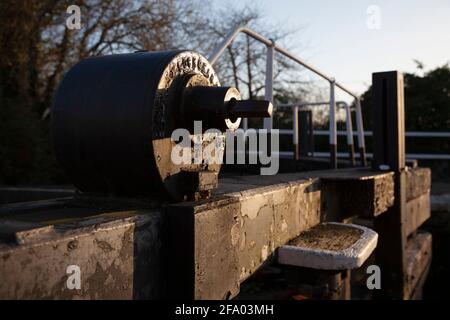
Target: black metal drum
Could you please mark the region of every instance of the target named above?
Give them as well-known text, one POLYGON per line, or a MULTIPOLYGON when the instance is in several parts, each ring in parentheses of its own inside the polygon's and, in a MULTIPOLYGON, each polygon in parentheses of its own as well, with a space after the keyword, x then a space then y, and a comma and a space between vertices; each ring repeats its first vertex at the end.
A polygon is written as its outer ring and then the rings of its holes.
POLYGON ((200 171, 219 172, 220 164, 206 163, 184 165, 174 164, 171 160, 171 151, 175 144, 171 139, 172 130, 185 127, 192 132, 193 120, 203 120, 203 130, 213 127, 223 130, 236 129, 239 125, 241 114, 245 116, 263 116, 270 112, 271 104, 264 101, 248 110, 249 106, 239 102, 240 96, 236 89, 221 87, 217 76, 209 62, 200 54, 189 51, 168 51, 164 52, 140 52, 89 58, 78 63, 66 74, 57 91, 52 112, 52 128, 56 153, 61 165, 76 187, 85 193, 121 196, 143 196, 155 193, 168 194, 173 200, 182 200, 186 194, 186 184, 191 183, 184 171, 200 171))

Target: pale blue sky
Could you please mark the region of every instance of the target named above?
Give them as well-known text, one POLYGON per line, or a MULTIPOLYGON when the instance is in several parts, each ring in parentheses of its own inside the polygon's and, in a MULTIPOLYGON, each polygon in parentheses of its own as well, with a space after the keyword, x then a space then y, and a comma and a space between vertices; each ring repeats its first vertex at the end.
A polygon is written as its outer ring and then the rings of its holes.
MULTIPOLYGON (((282 23, 289 28, 303 28, 292 40, 307 46, 304 50, 300 44, 294 51, 301 57, 358 93, 362 93, 370 83, 372 72, 398 69, 405 72, 417 71, 413 58, 424 63, 426 70, 450 62, 450 0, 320 0, 241 0, 229 1, 235 5, 259 3, 266 18, 272 23, 282 23), (367 8, 372 5, 377 5, 381 11, 381 30, 370 30, 366 24, 368 17, 367 8)), ((224 6, 223 1, 215 0, 214 6, 224 6)))

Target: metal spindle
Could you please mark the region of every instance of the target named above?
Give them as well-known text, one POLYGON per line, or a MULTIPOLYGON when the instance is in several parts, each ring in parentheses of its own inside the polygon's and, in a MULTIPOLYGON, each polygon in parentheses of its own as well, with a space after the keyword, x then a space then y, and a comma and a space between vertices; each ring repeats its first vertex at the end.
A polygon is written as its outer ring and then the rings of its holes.
MULTIPOLYGON (((273 71, 274 49, 274 44, 272 40, 272 45, 268 45, 267 47, 266 62, 266 66, 265 89, 265 100, 269 101, 273 103, 273 71)), ((273 117, 269 117, 271 118, 265 118, 264 121, 264 129, 269 130, 273 129, 273 117)))
POLYGON ((335 91, 335 83, 333 79, 330 82, 330 99, 329 122, 329 127, 330 133, 329 137, 330 157, 330 165, 332 169, 337 169, 337 137, 336 118, 336 114, 335 91))

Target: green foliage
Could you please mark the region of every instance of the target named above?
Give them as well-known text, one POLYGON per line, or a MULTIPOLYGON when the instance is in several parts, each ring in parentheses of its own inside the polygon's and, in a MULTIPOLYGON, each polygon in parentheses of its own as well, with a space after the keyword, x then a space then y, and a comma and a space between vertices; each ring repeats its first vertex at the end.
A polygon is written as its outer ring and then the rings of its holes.
POLYGON ((440 67, 428 72, 422 77, 411 74, 405 75, 405 89, 406 119, 406 129, 411 131, 415 130, 430 131, 450 131, 450 69, 448 65, 440 67))
MULTIPOLYGON (((411 73, 404 73, 405 115, 405 125, 406 131, 429 131, 433 132, 446 131, 450 131, 450 66, 447 64, 426 72, 422 75, 411 73)), ((448 138, 419 138, 407 137, 406 142, 406 149, 408 153, 450 153, 450 142, 448 138)), ((363 95, 362 108, 363 112, 364 126, 366 130, 371 130, 372 126, 372 91, 370 87, 363 95)), ((435 163, 429 163, 421 160, 422 165, 427 165, 432 167, 439 171, 435 163)), ((371 139, 368 139, 368 150, 371 151, 371 139)), ((419 70, 423 70, 423 65, 419 62, 417 62, 419 70)))
MULTIPOLYGON (((416 74, 404 73, 405 93, 405 119, 406 131, 450 131, 450 66, 447 64, 427 72, 422 76, 416 74)), ((372 128, 372 91, 370 87, 363 95, 362 105, 364 118, 364 124, 366 128, 372 128)))

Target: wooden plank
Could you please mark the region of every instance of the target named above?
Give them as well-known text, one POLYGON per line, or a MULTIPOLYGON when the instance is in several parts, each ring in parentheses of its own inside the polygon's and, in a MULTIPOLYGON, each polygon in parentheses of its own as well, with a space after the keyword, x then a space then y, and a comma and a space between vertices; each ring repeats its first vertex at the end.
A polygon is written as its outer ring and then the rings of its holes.
POLYGON ((352 169, 328 170, 314 171, 307 173, 303 173, 304 176, 313 176, 321 179, 323 195, 323 211, 324 221, 340 221, 345 218, 357 216, 368 217, 375 217, 387 211, 394 203, 394 174, 391 172, 375 172, 371 170, 359 168, 350 168, 352 169))
POLYGON ((425 281, 432 258, 432 234, 425 232, 420 232, 410 239, 409 239, 406 250, 406 292, 408 298, 418 298, 421 294, 423 284, 425 281))
POLYGON ((426 193, 430 191, 431 185, 431 170, 428 168, 415 168, 407 170, 407 201, 417 198, 426 193))
POLYGON ((386 211, 390 207, 394 204, 394 174, 391 172, 377 172, 363 168, 351 168, 349 169, 312 171, 306 172, 300 172, 285 174, 279 174, 275 176, 268 176, 263 179, 259 176, 246 176, 239 178, 227 179, 223 179, 218 191, 216 193, 223 194, 223 190, 229 191, 235 188, 241 188, 231 184, 225 183, 235 181, 245 185, 244 188, 255 187, 259 185, 266 185, 292 181, 303 179, 320 179, 321 183, 322 197, 322 215, 324 221, 341 221, 346 218, 354 216, 375 217, 386 211))
POLYGON ((347 179, 349 180, 338 179, 338 180, 326 178, 321 179, 323 185, 322 189, 324 192, 324 200, 327 204, 324 209, 324 214, 328 215, 327 221, 339 221, 343 218, 357 216, 373 218, 387 211, 394 203, 394 179, 392 174, 386 175, 375 176, 371 179, 347 179))
POLYGON ((313 122, 312 115, 312 110, 299 110, 299 146, 298 144, 299 151, 299 156, 303 157, 307 157, 309 152, 313 152, 314 148, 313 122))
POLYGON ((409 200, 406 204, 406 232, 407 236, 408 236, 418 229, 425 221, 429 219, 431 215, 430 204, 430 191, 422 195, 417 198, 409 200))
MULTIPOLYGON (((381 289, 374 292, 377 298, 405 299, 407 297, 404 284, 405 272, 406 228, 406 189, 396 187, 394 206, 390 208, 383 214, 375 218, 374 223, 374 228, 379 236, 378 245, 376 251, 376 264, 381 268, 381 275, 384 284, 381 289)), ((396 175, 395 181, 396 185, 405 185, 406 181, 405 172, 401 172, 396 175)))

